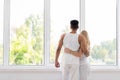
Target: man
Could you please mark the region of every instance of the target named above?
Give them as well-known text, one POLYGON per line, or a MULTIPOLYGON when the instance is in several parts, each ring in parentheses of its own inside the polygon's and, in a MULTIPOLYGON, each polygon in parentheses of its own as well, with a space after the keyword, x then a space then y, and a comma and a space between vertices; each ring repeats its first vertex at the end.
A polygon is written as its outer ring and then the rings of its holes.
MULTIPOLYGON (((80 23, 76 20, 71 20, 70 23, 71 32, 64 34, 62 34, 61 38, 60 38, 58 46, 56 51, 55 62, 55 67, 58 67, 56 68, 60 67, 60 64, 58 60, 62 46, 64 46, 64 48, 68 48, 72 50, 73 51, 78 51, 81 45, 81 49, 83 52, 87 52, 87 49, 85 45, 86 45, 84 37, 81 35, 77 34, 77 31, 79 27, 78 24, 80 23)), ((64 52, 62 62, 62 69, 63 67, 62 72, 62 80, 79 80, 79 57, 74 56, 70 54, 64 52)))

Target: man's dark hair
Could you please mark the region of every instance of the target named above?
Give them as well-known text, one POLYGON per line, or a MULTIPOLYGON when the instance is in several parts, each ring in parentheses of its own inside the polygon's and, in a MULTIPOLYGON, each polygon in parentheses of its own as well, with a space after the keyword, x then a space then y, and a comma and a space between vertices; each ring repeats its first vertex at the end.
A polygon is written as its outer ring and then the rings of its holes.
POLYGON ((79 24, 78 20, 71 20, 70 23, 72 29, 78 29, 79 26, 77 25, 79 24))

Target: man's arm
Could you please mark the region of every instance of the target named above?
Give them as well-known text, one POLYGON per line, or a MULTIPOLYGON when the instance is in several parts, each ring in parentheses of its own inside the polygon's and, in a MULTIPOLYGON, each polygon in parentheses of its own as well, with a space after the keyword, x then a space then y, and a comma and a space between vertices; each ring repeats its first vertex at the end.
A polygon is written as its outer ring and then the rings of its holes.
POLYGON ((55 67, 58 67, 56 68, 60 67, 59 61, 58 60, 60 53, 63 43, 63 41, 65 34, 63 34, 60 39, 58 45, 56 52, 55 61, 55 67))
POLYGON ((83 52, 82 51, 80 48, 79 51, 73 51, 68 48, 65 48, 64 51, 69 54, 71 54, 77 57, 81 57, 83 52))

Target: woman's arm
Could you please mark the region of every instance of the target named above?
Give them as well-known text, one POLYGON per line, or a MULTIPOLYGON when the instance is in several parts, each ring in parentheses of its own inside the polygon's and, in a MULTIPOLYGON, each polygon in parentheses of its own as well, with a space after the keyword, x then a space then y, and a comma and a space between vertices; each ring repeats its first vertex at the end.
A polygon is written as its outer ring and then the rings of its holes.
POLYGON ((77 57, 81 57, 82 53, 83 53, 81 49, 78 50, 80 51, 73 51, 67 48, 65 48, 64 51, 69 54, 71 54, 77 57))

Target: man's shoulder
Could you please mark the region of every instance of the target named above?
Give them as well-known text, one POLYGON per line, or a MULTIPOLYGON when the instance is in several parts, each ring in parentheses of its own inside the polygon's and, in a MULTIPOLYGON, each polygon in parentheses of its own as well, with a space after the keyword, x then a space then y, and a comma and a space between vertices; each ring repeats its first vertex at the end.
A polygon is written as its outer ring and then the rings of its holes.
POLYGON ((64 37, 66 34, 67 33, 64 33, 60 36, 64 37))
POLYGON ((61 36, 61 39, 65 39, 64 38, 66 34, 67 33, 63 33, 61 36))

